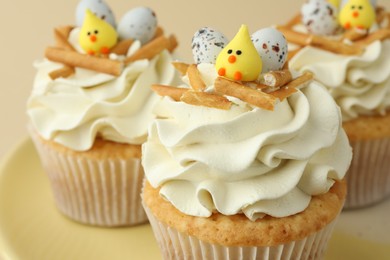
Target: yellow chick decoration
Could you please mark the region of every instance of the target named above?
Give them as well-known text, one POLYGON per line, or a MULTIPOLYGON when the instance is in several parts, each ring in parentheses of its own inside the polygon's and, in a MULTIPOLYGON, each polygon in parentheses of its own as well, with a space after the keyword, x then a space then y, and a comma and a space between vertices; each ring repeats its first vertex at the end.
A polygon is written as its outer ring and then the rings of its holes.
POLYGON ((83 24, 80 31, 79 39, 79 43, 82 49, 87 53, 91 55, 108 54, 111 48, 117 43, 118 35, 116 31, 110 24, 94 15, 89 9, 87 9, 83 24))
POLYGON ((376 19, 375 11, 371 4, 369 0, 349 0, 344 6, 341 10, 339 16, 339 21, 341 25, 346 29, 356 28, 361 29, 368 29, 372 26, 376 19))
POLYGON ((242 25, 239 31, 236 35, 225 47, 220 53, 217 58, 215 67, 219 75, 236 81, 253 81, 257 79, 262 70, 262 61, 260 56, 257 51, 252 42, 246 25, 242 25))

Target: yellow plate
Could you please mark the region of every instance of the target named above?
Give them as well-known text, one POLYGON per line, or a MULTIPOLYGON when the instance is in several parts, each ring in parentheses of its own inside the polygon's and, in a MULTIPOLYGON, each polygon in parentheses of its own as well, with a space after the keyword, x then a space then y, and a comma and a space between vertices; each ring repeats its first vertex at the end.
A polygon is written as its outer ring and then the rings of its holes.
MULTIPOLYGON (((56 209, 52 198, 48 181, 42 169, 37 155, 30 139, 26 138, 5 158, 0 166, 0 259, 12 260, 23 259, 71 259, 75 260, 80 259, 161 259, 160 253, 149 225, 143 225, 130 228, 117 228, 113 229, 92 227, 79 224, 72 221, 61 215, 56 209)), ((334 260, 343 259, 373 259, 378 260, 390 259, 390 221, 388 221, 390 214, 390 200, 368 209, 343 213, 330 243, 326 258, 334 260), (372 222, 369 218, 373 218, 372 222)))

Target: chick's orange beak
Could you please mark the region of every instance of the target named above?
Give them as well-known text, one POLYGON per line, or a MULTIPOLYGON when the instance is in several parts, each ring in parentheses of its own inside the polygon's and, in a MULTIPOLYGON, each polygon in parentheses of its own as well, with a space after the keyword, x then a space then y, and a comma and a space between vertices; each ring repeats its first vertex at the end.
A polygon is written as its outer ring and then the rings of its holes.
POLYGON ((236 62, 236 56, 232 55, 231 54, 228 58, 229 63, 233 63, 232 64, 236 62))
POLYGON ((355 18, 359 17, 359 13, 360 12, 356 11, 352 13, 353 17, 355 18))
POLYGON ((91 35, 90 38, 91 43, 92 42, 96 42, 97 38, 96 35, 91 35))

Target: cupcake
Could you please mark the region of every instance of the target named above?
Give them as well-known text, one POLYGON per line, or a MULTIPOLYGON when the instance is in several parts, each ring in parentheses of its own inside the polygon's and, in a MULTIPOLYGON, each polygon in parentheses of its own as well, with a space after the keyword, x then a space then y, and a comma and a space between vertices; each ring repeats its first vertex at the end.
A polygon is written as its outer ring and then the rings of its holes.
POLYGON ((312 0, 303 5, 301 14, 287 25, 280 28, 285 34, 289 42, 297 45, 295 50, 290 54, 294 55, 289 63, 290 68, 301 72, 312 71, 316 80, 322 83, 333 97, 341 109, 344 127, 353 148, 354 156, 350 169, 347 175, 348 193, 345 208, 352 208, 364 207, 380 201, 390 196, 390 174, 388 160, 390 153, 390 113, 390 42, 389 38, 390 34, 388 15, 384 9, 375 5, 367 0, 357 0, 343 1, 340 7, 331 5, 325 1, 312 0))
POLYGON ((283 68, 287 53, 287 44, 282 34, 274 29, 268 28, 255 32, 251 38, 245 25, 228 44, 222 33, 210 28, 201 28, 193 37, 193 51, 196 64, 174 63, 183 74, 183 84, 176 86, 153 85, 153 89, 164 98, 154 107, 157 117, 149 128, 148 140, 142 145, 142 158, 146 179, 142 195, 143 204, 164 259, 320 259, 323 255, 334 225, 343 206, 346 194, 346 185, 343 179, 352 156, 347 136, 341 126, 341 114, 334 100, 320 84, 311 80, 312 75, 308 73, 300 75, 283 68), (256 50, 267 43, 272 43, 269 52, 256 50))
POLYGON ((37 70, 32 93, 28 101, 27 110, 30 121, 29 128, 31 135, 41 159, 43 167, 49 178, 57 207, 63 214, 76 221, 87 224, 110 227, 119 226, 128 226, 146 222, 147 218, 141 204, 140 195, 144 174, 141 164, 141 144, 146 140, 148 126, 154 118, 152 107, 160 98, 150 90, 151 83, 171 84, 175 78, 175 71, 171 65, 172 57, 170 53, 176 47, 175 36, 165 37, 161 28, 157 26, 156 16, 152 10, 144 7, 132 9, 126 13, 117 26, 111 9, 104 2, 84 0, 78 4, 76 26, 59 27, 55 29, 56 46, 46 48, 45 59, 35 62, 34 66, 37 70))

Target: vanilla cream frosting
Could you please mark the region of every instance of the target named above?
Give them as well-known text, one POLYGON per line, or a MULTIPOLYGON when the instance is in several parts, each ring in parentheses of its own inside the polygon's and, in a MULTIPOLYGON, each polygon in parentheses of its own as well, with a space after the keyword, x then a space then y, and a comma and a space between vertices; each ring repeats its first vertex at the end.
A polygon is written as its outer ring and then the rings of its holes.
POLYGON ((304 48, 296 54, 289 63, 290 69, 301 71, 310 71, 314 73, 316 79, 320 82, 325 85, 341 109, 344 122, 356 118, 361 115, 371 115, 380 114, 384 115, 390 107, 390 40, 384 41, 377 41, 367 46, 363 54, 359 56, 350 56, 337 54, 310 46, 304 48))
MULTIPOLYGON (((76 68, 75 74, 67 78, 59 78, 52 81, 48 74, 52 71, 60 68, 64 65, 46 60, 39 61, 34 64, 37 70, 32 93, 28 101, 27 110, 33 126, 43 138, 54 141, 74 150, 83 151, 91 148, 97 135, 107 140, 123 143, 140 144, 146 140, 148 126, 154 118, 153 107, 158 100, 157 95, 152 92, 150 88, 152 84, 172 84, 175 78, 175 71, 171 64, 172 58, 168 51, 164 51, 150 60, 138 60, 127 65, 123 70, 122 74, 118 77, 81 68, 76 68)), ((76 42, 78 30, 74 29, 70 36, 70 42, 78 49, 76 42)), ((141 46, 135 42, 129 52, 134 52, 141 46)))
MULTIPOLYGON (((352 156, 347 137, 341 127, 341 117, 339 109, 332 98, 323 87, 315 82, 306 87, 276 105, 274 112, 251 106, 244 102, 232 98, 234 104, 230 110, 223 110, 191 105, 181 102, 176 102, 168 97, 163 98, 156 106, 155 111, 158 117, 150 127, 148 140, 143 146, 143 165, 147 179, 153 187, 160 188, 160 194, 182 212, 188 215, 207 217, 214 212, 219 212, 225 215, 244 214, 253 221, 266 215, 281 217, 292 215, 305 210, 313 195, 326 193, 335 181, 343 178, 348 167, 352 156)), ((198 68, 210 91, 212 74, 206 65, 200 64, 198 68)))

